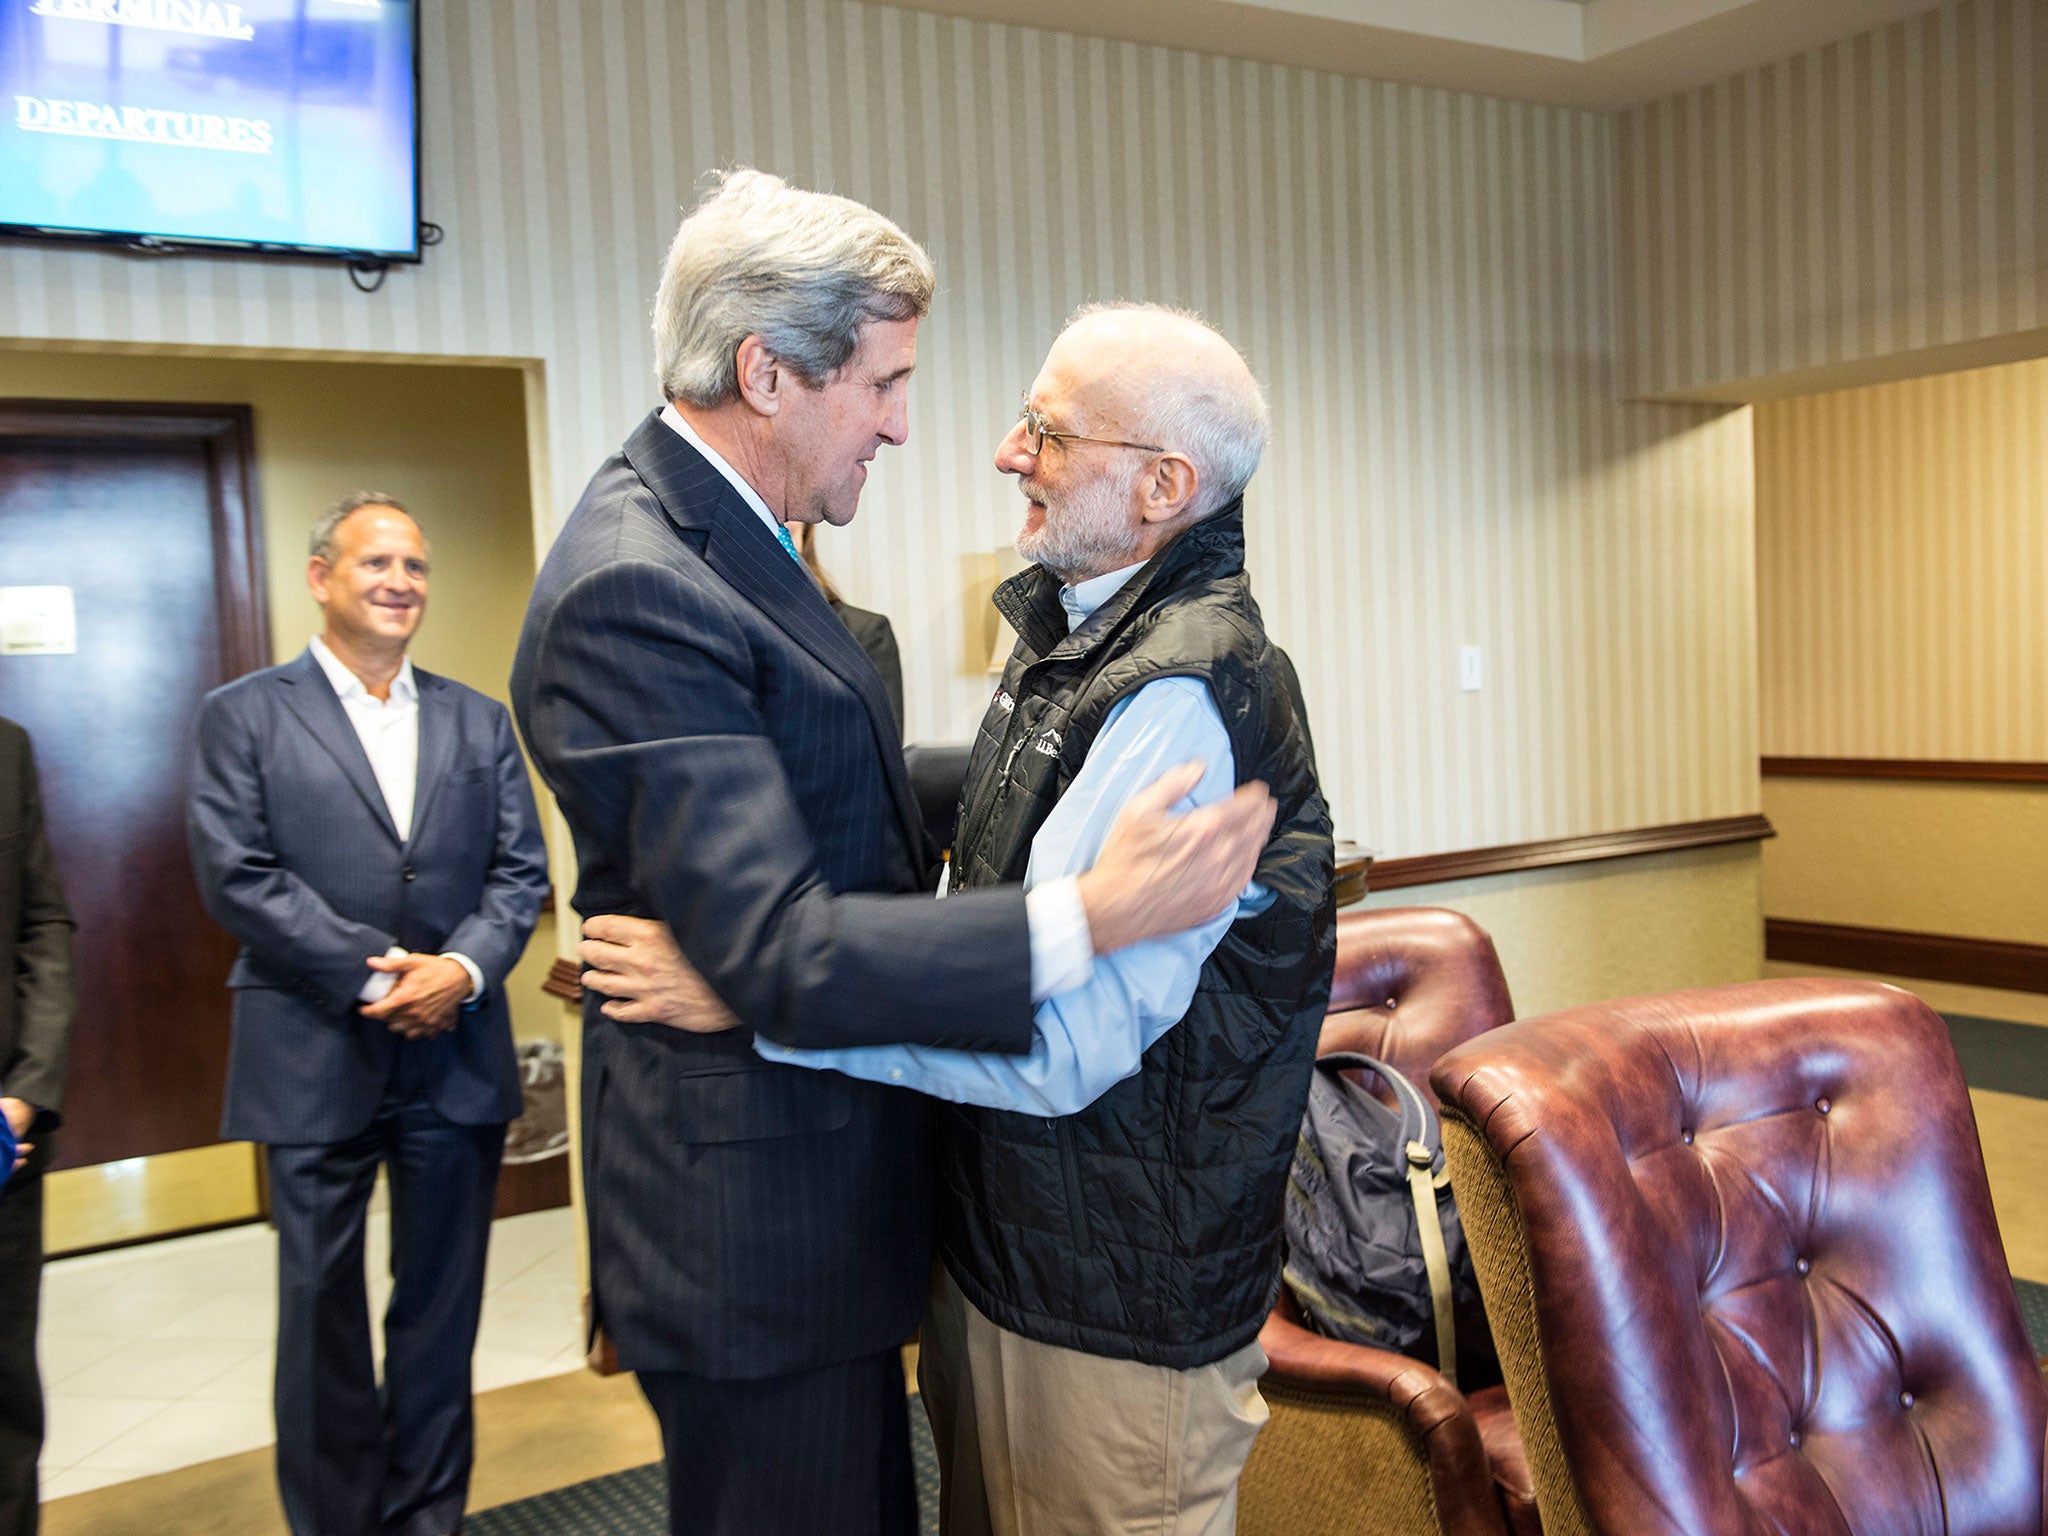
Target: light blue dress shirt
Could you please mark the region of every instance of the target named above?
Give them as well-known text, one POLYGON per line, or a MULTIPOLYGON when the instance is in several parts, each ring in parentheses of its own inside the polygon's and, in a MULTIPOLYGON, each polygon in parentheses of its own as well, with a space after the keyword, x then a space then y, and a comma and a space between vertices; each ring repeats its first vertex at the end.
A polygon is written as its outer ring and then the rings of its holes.
MULTIPOLYGON (((1201 967, 1237 916, 1270 905, 1271 894, 1253 882, 1233 905, 1202 926, 1098 956, 1085 983, 1044 999, 1036 1008, 1033 1047, 1013 1057, 913 1045, 799 1051, 756 1037, 755 1047, 765 1058, 910 1088, 950 1101, 1049 1116, 1076 1113, 1139 1069, 1143 1053, 1184 1016, 1193 998, 1201 967)), ((1205 683, 1176 676, 1150 683, 1112 709, 1082 768, 1034 837, 1024 887, 1086 871, 1093 865, 1127 799, 1179 764, 1200 759, 1206 769, 1196 789, 1175 808, 1182 812, 1228 797, 1235 789, 1234 756, 1222 719, 1205 683)), ((1071 632, 1143 567, 1136 564, 1060 592, 1071 632)))

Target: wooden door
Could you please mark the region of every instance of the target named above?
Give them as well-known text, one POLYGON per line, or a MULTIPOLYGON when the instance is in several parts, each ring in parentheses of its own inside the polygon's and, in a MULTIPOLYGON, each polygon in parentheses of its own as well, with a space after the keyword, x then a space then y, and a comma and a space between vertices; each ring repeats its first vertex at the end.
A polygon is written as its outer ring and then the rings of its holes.
POLYGON ((258 529, 249 486, 251 425, 248 407, 0 401, 0 585, 70 588, 77 621, 73 654, 0 654, 0 714, 22 723, 34 743, 55 855, 76 920, 78 1004, 59 1167, 144 1157, 217 1143, 229 1029, 225 980, 236 946, 202 911, 190 866, 184 829, 193 718, 206 691, 269 660, 258 529))

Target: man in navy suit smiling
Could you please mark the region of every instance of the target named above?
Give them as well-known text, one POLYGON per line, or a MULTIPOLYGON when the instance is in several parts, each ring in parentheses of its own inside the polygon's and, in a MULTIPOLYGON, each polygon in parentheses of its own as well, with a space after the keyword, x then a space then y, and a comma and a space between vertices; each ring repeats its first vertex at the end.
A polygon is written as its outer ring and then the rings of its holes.
POLYGON ((470 1372, 504 1129, 522 1105, 503 983, 529 939, 547 889, 545 852, 526 770, 505 708, 461 684, 414 669, 406 652, 427 604, 428 552, 417 524, 392 496, 365 492, 345 497, 314 526, 307 580, 326 624, 301 657, 218 688, 201 708, 188 832, 207 910, 243 945, 231 975, 233 1032, 223 1136, 266 1144, 281 1278, 276 1384, 278 1484, 296 1536, 444 1536, 461 1528, 472 1456, 470 1372), (393 1292, 386 1312, 383 1390, 373 1365, 364 1283, 364 1217, 380 1163, 389 1169, 393 1292))

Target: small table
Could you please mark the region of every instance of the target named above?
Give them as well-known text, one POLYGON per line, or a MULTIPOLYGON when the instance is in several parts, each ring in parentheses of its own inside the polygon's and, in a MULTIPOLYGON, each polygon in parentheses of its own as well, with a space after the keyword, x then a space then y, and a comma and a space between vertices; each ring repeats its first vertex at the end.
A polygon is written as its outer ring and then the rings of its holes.
POLYGON ((1340 841, 1335 844, 1335 901, 1339 908, 1354 905, 1363 900, 1367 893, 1370 869, 1374 858, 1373 851, 1353 842, 1340 841))

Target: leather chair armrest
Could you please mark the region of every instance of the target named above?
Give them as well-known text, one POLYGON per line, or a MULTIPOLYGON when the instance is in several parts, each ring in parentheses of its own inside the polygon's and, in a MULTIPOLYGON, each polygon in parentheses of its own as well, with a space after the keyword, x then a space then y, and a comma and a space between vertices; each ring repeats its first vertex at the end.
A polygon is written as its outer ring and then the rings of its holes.
POLYGON ((1444 1536, 1505 1536, 1489 1461, 1475 1419, 1462 1394, 1435 1368, 1394 1352, 1318 1336, 1284 1315, 1284 1304, 1269 1316, 1258 1337, 1269 1361, 1267 1382, 1277 1389, 1373 1399, 1385 1404, 1401 1420, 1426 1457, 1437 1514, 1444 1536))

